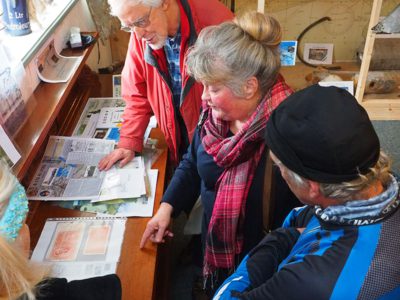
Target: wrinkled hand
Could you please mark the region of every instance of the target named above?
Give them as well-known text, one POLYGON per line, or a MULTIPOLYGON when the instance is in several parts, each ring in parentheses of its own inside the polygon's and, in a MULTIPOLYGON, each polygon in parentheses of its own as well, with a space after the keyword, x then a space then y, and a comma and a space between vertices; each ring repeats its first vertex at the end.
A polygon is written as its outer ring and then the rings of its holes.
POLYGON ((168 229, 169 223, 170 225, 171 216, 173 208, 170 204, 166 203, 161 203, 160 208, 152 219, 148 222, 140 243, 140 248, 143 248, 148 240, 152 241, 154 243, 165 243, 165 237, 173 237, 173 233, 168 229))
POLYGON ((100 171, 104 170, 106 171, 110 169, 116 162, 120 161, 119 163, 119 167, 123 167, 135 157, 135 152, 132 150, 122 148, 118 148, 100 160, 98 167, 100 171))

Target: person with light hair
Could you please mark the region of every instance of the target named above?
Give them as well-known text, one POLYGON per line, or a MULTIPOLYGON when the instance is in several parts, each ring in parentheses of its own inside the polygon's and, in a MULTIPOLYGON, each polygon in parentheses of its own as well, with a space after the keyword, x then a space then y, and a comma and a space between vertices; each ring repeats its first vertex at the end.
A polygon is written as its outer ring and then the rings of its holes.
POLYGON ((46 273, 45 269, 38 267, 32 267, 28 260, 30 238, 28 226, 25 223, 25 217, 28 211, 28 202, 25 196, 23 187, 19 185, 15 177, 9 171, 5 162, 0 159, 0 258, 0 298, 14 299, 25 293, 28 299, 35 299, 33 289, 42 280, 46 273))
MULTIPOLYGON (((279 45, 281 41, 281 27, 273 17, 254 12, 248 12, 231 21, 208 27, 202 30, 195 44, 189 51, 186 62, 187 72, 204 85, 203 96, 204 108, 191 145, 176 171, 163 197, 159 210, 149 222, 142 238, 141 247, 149 240, 156 243, 164 242, 166 236, 173 236, 168 227, 171 217, 176 216, 182 211, 190 211, 200 193, 204 209, 202 233, 204 259, 203 274, 210 291, 217 287, 235 267, 242 257, 264 237, 261 193, 264 181, 266 154, 263 138, 263 133, 268 119, 274 108, 293 92, 279 73, 280 67, 279 45)), ((282 193, 279 209, 288 212, 294 205, 282 193)), ((284 213, 275 211, 277 216, 284 213)))
POLYGON ((366 111, 351 94, 343 89, 314 85, 292 95, 274 110, 267 124, 265 141, 270 150, 271 159, 279 168, 290 188, 305 206, 294 209, 287 217, 282 227, 268 234, 243 260, 234 274, 227 279, 217 292, 214 299, 282 299, 289 300, 330 299, 334 300, 377 299, 393 300, 400 299, 400 238, 398 231, 400 224, 400 209, 399 178, 391 172, 391 165, 388 157, 380 148, 380 142, 366 111))
POLYGON ((217 24, 233 18, 233 14, 220 1, 213 0, 108 0, 111 10, 111 14, 118 17, 121 21, 122 29, 131 33, 127 54, 121 80, 122 97, 126 103, 120 135, 117 149, 102 159, 99 164, 100 170, 107 170, 118 161, 121 168, 134 157, 136 152, 142 152, 144 134, 150 118, 154 113, 159 127, 163 133, 169 150, 170 164, 175 167, 179 162, 183 154, 187 149, 194 132, 201 109, 201 94, 202 86, 185 72, 185 57, 187 49, 194 44, 201 29, 207 26, 217 24))
POLYGON ((41 300, 66 300, 91 299, 116 300, 121 299, 121 285, 119 279, 115 274, 87 279, 67 282, 66 278, 49 278, 50 268, 34 263, 28 260, 28 256, 30 251, 30 239, 29 228, 25 222, 26 217, 28 210, 28 201, 23 187, 11 172, 5 162, 0 158, 0 299, 41 300))

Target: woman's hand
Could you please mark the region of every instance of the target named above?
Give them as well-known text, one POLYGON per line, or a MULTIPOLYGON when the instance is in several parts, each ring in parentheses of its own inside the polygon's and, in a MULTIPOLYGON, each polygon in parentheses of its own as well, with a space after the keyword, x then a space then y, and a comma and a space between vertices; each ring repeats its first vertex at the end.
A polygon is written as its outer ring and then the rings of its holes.
POLYGON ((142 237, 140 244, 140 248, 143 248, 148 239, 154 243, 165 243, 165 236, 173 237, 173 233, 168 229, 169 223, 170 225, 171 216, 173 208, 170 204, 166 203, 161 203, 160 207, 155 215, 148 223, 142 237))
POLYGON ((121 161, 119 163, 119 167, 123 167, 135 157, 135 152, 132 150, 127 149, 123 148, 118 148, 100 160, 98 167, 100 171, 104 170, 106 171, 110 169, 117 161, 121 161))

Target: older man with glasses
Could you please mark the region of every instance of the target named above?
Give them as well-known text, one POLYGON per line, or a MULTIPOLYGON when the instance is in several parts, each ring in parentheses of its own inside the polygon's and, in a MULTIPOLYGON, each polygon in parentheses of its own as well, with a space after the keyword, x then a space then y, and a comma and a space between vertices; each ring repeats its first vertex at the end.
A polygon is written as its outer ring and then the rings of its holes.
POLYGON ((125 165, 135 156, 135 152, 141 152, 143 147, 143 137, 151 115, 154 114, 163 133, 170 152, 170 158, 173 165, 177 164, 188 146, 196 127, 201 108, 202 85, 186 74, 185 69, 185 55, 189 47, 194 44, 201 29, 207 26, 217 24, 232 18, 233 14, 221 3, 215 0, 108 0, 111 7, 111 14, 117 16, 120 20, 122 25, 121 29, 132 33, 129 44, 124 68, 122 74, 122 95, 126 103, 118 148, 102 160, 99 165, 100 170, 107 170, 115 163, 119 161, 120 166, 125 165))

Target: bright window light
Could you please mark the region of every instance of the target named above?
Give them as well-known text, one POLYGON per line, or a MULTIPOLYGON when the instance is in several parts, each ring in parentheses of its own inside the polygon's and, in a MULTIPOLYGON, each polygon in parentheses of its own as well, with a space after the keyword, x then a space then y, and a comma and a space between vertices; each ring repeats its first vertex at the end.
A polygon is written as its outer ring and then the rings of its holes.
MULTIPOLYGON (((78 1, 79 0, 47 0, 45 1, 34 1, 32 2, 43 3, 34 9, 31 6, 30 17, 30 26, 33 33, 21 36, 11 36, 3 28, 0 32, 0 42, 6 49, 11 56, 13 61, 21 61, 26 66, 32 58, 52 33, 56 27, 64 18, 78 1)), ((3 27, 3 23, 0 27, 3 27)))

